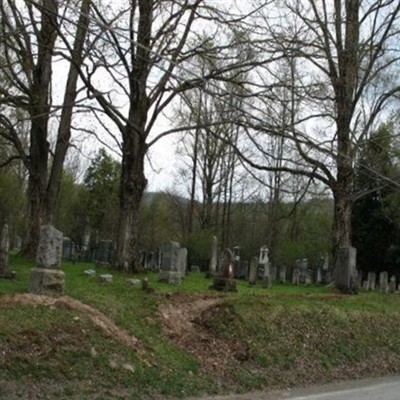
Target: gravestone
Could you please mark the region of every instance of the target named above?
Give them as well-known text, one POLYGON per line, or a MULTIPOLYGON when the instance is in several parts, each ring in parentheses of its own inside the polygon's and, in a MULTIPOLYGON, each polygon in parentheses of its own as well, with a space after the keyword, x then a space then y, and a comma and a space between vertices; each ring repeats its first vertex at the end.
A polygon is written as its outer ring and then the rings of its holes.
POLYGON ((269 264, 269 260, 268 253, 269 251, 267 246, 265 245, 260 248, 260 252, 258 262, 258 277, 262 279, 263 279, 264 275, 265 266, 269 264))
POLYGON ((113 279, 113 275, 109 274, 104 274, 100 275, 99 279, 100 283, 112 283, 113 279))
POLYGON ((389 282, 389 292, 392 293, 396 292, 396 288, 397 284, 396 277, 395 275, 392 275, 389 282))
POLYGON ((258 260, 258 258, 256 257, 252 257, 250 264, 249 273, 249 285, 253 285, 252 286, 256 285, 257 279, 258 260))
POLYGON ((201 270, 199 266, 195 265, 191 265, 190 270, 190 272, 197 273, 199 273, 201 270))
POLYGON ((367 279, 368 281, 368 285, 367 289, 371 291, 374 291, 376 287, 376 273, 371 271, 367 273, 369 274, 368 275, 367 279))
POLYGON ((286 280, 287 268, 285 264, 282 264, 279 269, 279 281, 281 284, 285 284, 286 282, 286 280))
POLYGON ((349 294, 358 292, 357 282, 356 267, 356 249, 350 246, 338 249, 335 267, 335 280, 336 288, 343 293, 349 293, 349 294))
POLYGON ((152 271, 158 271, 158 259, 156 254, 154 251, 150 251, 152 252, 149 252, 149 257, 148 261, 149 269, 152 271))
POLYGON ((85 270, 84 273, 85 276, 92 277, 96 275, 96 271, 92 269, 87 269, 89 270, 85 270))
POLYGON ((263 284, 263 288, 268 289, 272 287, 272 280, 270 267, 270 263, 268 261, 264 266, 263 284))
POLYGON ((316 275, 316 284, 321 284, 322 282, 322 277, 323 273, 322 266, 318 266, 317 268, 316 275))
POLYGON ((293 269, 292 278, 292 284, 295 285, 299 285, 300 281, 299 282, 300 273, 297 265, 297 261, 296 260, 296 265, 293 269))
POLYGON ((179 270, 179 259, 180 243, 171 241, 161 246, 160 251, 160 256, 161 264, 160 271, 158 277, 158 281, 163 282, 174 285, 180 285, 182 276, 179 270))
POLYGON ((9 232, 8 225, 5 223, 1 232, 0 243, 0 278, 5 278, 9 279, 13 278, 15 274, 10 268, 8 258, 9 260, 9 232))
POLYGON ((305 284, 307 283, 308 265, 308 259, 306 258, 299 260, 296 261, 298 270, 299 270, 299 284, 305 284))
POLYGON ((187 271, 187 258, 188 252, 186 248, 180 248, 178 258, 178 269, 180 273, 182 278, 186 275, 187 271))
POLYGON ((141 286, 141 280, 139 279, 127 279, 126 282, 129 286, 141 286))
POLYGON ((271 266, 269 260, 268 253, 269 251, 266 245, 260 248, 259 263, 259 270, 262 270, 262 280, 263 288, 269 289, 272 285, 271 266))
POLYGON ((86 224, 83 235, 82 241, 81 252, 81 256, 84 261, 93 261, 90 247, 90 243, 91 233, 88 219, 87 218, 86 224))
POLYGON ((62 294, 65 286, 65 274, 61 270, 62 252, 63 234, 51 225, 42 225, 40 229, 40 235, 36 259, 37 265, 31 272, 29 282, 29 292, 36 294, 62 294))
POLYGON ((388 272, 384 271, 383 271, 379 273, 379 291, 382 293, 388 293, 389 289, 388 278, 388 272))
POLYGON ((329 266, 329 254, 327 253, 325 253, 321 260, 322 262, 322 276, 321 283, 326 284, 330 284, 332 280, 331 272, 329 266))
POLYGON ((234 278, 234 256, 230 249, 226 249, 223 254, 222 260, 220 262, 222 263, 218 267, 219 275, 214 278, 213 284, 210 288, 220 291, 235 292, 237 291, 236 286, 236 282, 234 278))
POLYGON ((363 289, 368 290, 368 280, 364 280, 362 284, 363 289))
POLYGON ((95 263, 96 267, 105 267, 109 265, 111 263, 113 255, 113 242, 110 240, 100 240, 97 245, 95 263))
POLYGON ((313 282, 313 274, 311 270, 307 270, 305 280, 305 284, 307 285, 311 285, 313 282))
POLYGON ((70 238, 66 237, 63 238, 62 258, 64 260, 73 260, 75 257, 75 244, 70 238))
POLYGON ((208 270, 207 277, 215 278, 213 277, 215 277, 217 273, 218 255, 218 241, 216 236, 213 236, 212 239, 210 253, 209 269, 208 270))
POLYGON ((237 279, 242 278, 243 276, 241 268, 240 252, 241 250, 240 246, 236 245, 237 246, 234 246, 232 250, 233 252, 233 259, 234 273, 234 277, 237 279))

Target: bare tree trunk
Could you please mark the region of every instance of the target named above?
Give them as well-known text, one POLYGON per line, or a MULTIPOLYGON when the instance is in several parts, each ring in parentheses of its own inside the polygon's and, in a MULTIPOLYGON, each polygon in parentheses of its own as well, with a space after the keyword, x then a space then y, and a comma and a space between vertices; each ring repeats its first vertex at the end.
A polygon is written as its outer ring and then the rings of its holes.
POLYGON ((73 111, 77 94, 77 85, 79 73, 79 69, 82 63, 82 55, 89 19, 89 15, 91 0, 83 0, 81 5, 80 16, 75 37, 74 45, 72 51, 70 66, 66 87, 57 139, 56 147, 47 188, 44 210, 44 222, 48 223, 52 223, 57 201, 65 157, 70 144, 71 132, 71 126, 73 111))
POLYGON ((191 182, 190 201, 189 205, 188 228, 188 234, 190 235, 193 231, 193 226, 195 206, 196 184, 197 173, 198 153, 198 149, 199 129, 196 129, 195 134, 194 141, 193 154, 193 158, 192 173, 191 182))
POLYGON ((144 159, 146 147, 143 147, 144 143, 138 146, 133 145, 134 135, 128 135, 124 142, 124 147, 126 147, 123 152, 120 193, 120 209, 115 266, 119 269, 132 272, 140 270, 140 264, 138 244, 139 230, 138 222, 139 220, 139 210, 141 201, 147 182, 144 175, 144 159), (131 149, 137 149, 133 153, 131 149))
POLYGON ((50 108, 50 101, 49 96, 51 84, 52 66, 52 58, 54 46, 57 35, 57 3, 53 0, 47 0, 43 2, 43 9, 41 19, 41 30, 38 35, 38 58, 32 74, 33 84, 31 91, 32 97, 32 102, 29 110, 31 121, 29 167, 27 219, 28 223, 27 230, 27 235, 23 253, 28 256, 33 257, 35 256, 38 244, 40 227, 43 221, 44 215, 44 204, 46 191, 49 145, 47 138, 48 124, 50 108))

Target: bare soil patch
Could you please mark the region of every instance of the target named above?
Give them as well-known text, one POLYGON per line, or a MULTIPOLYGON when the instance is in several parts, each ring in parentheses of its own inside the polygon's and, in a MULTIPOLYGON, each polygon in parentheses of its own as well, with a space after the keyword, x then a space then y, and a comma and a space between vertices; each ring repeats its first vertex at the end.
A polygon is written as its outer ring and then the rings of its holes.
POLYGON ((223 298, 207 295, 183 295, 179 294, 173 296, 168 303, 161 305, 159 309, 163 328, 165 333, 180 349, 193 355, 197 360, 206 373, 210 373, 214 376, 220 378, 221 386, 233 388, 236 384, 232 380, 232 371, 241 367, 244 363, 251 362, 248 354, 248 350, 245 344, 233 339, 229 341, 218 338, 202 323, 203 317, 210 313, 218 313, 219 308, 218 306, 224 302, 223 298))

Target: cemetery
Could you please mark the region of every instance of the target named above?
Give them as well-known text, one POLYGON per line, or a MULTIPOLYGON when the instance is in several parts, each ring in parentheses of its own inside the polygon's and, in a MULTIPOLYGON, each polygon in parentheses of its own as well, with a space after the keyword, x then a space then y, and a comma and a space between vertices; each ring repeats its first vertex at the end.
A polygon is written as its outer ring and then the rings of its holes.
POLYGON ((400 377, 400 2, 391 0, 289 0, 285 1, 183 0, 56 1, 1 0, 0 11, 0 400, 35 399, 80 400, 117 399, 121 400, 234 399, 241 393, 251 400, 255 390, 265 398, 292 398, 292 392, 319 385, 372 378, 400 377), (284 397, 271 393, 286 390, 284 397))
POLYGON ((188 266, 189 252, 177 242, 167 242, 158 249, 142 252, 143 271, 134 275, 112 269, 106 249, 111 251, 113 246, 108 243, 91 261, 77 261, 72 254, 65 256, 65 238, 52 226, 42 226, 38 253, 35 263, 27 261, 16 252, 8 250, 3 236, 2 260, 7 259, 7 270, 14 269, 12 279, 4 272, 0 288, 0 344, 3 351, 1 381, 5 381, 4 393, 12 394, 11 375, 16 374, 24 379, 24 390, 65 398, 71 393, 85 393, 85 399, 100 392, 112 398, 114 390, 127 396, 139 392, 139 398, 178 398, 205 393, 238 392, 259 389, 309 385, 357 377, 381 376, 400 372, 399 308, 400 302, 396 276, 383 272, 376 274, 371 271, 365 276, 357 271, 357 293, 355 297, 339 293, 332 285, 332 266, 328 255, 322 255, 317 265, 311 265, 306 258, 299 259, 292 265, 271 266, 265 244, 250 260, 242 260, 239 246, 221 251, 215 236, 210 239, 208 267, 201 269, 198 265, 188 266), (49 389, 41 378, 45 375, 60 386, 49 389), (142 379, 158 380, 159 384, 136 384, 142 379), (23 345, 28 346, 26 352, 20 353, 23 345), (68 371, 63 368, 64 363, 69 364, 68 371), (79 368, 72 360, 79 360, 79 368), (169 356, 160 355, 168 350, 169 356))

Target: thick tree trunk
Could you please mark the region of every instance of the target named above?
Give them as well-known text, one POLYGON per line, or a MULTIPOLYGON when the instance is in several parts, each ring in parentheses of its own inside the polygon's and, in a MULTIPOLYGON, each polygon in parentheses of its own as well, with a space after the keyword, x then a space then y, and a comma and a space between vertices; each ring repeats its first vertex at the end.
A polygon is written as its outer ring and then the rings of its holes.
POLYGON ((40 227, 43 222, 46 191, 49 145, 47 139, 47 135, 50 106, 49 93, 50 93, 52 70, 52 58, 54 46, 57 35, 57 2, 53 0, 45 0, 43 3, 43 8, 41 20, 42 24, 38 37, 38 47, 37 62, 33 70, 32 76, 31 103, 29 111, 31 120, 29 164, 28 200, 27 211, 27 232, 25 244, 23 251, 24 254, 31 257, 35 257, 38 244, 40 227))
MULTIPOLYGON (((146 88, 149 69, 148 61, 150 56, 149 50, 151 35, 153 2, 146 0, 140 0, 138 4, 140 13, 137 41, 142 45, 136 48, 133 40, 131 44, 132 69, 129 73, 130 97, 130 105, 128 123, 122 131, 122 165, 120 191, 120 210, 116 254, 114 262, 114 266, 125 271, 135 272, 141 269, 138 246, 139 228, 138 223, 140 205, 147 182, 144 173, 144 158, 147 151, 146 136, 146 127, 149 105, 146 88)), ((131 22, 135 19, 135 7, 131 8, 131 22)))
MULTIPOLYGON (((358 14, 361 3, 357 0, 350 0, 345 3, 346 18, 345 23, 345 38, 343 43, 341 29, 337 30, 337 36, 340 40, 338 44, 338 76, 331 76, 336 98, 337 152, 336 160, 337 172, 337 179, 332 188, 334 199, 334 249, 335 283, 337 288, 344 293, 354 293, 355 275, 355 269, 348 257, 340 257, 345 252, 350 255, 351 237, 351 221, 352 197, 354 177, 353 158, 354 158, 352 140, 351 123, 354 111, 354 99, 357 82, 357 75, 359 64, 359 19, 358 14)), ((338 26, 342 23, 342 15, 340 11, 341 4, 339 1, 336 6, 338 11, 336 17, 338 26)))
POLYGON ((134 137, 130 136, 130 139, 124 139, 120 192, 120 210, 118 231, 116 255, 114 264, 116 268, 129 272, 140 271, 140 264, 138 244, 139 232, 139 225, 138 227, 140 205, 147 182, 144 175, 144 159, 146 148, 143 142, 137 141, 135 147, 133 144, 134 137), (132 150, 128 151, 129 147, 132 150))
MULTIPOLYGON (((40 227, 43 221, 45 192, 47 176, 47 170, 42 168, 47 166, 47 159, 40 162, 40 158, 36 154, 34 158, 31 151, 31 162, 33 165, 35 157, 37 159, 35 163, 37 165, 31 168, 35 171, 30 173, 28 181, 28 186, 27 217, 26 222, 27 220, 25 243, 22 252, 25 255, 31 258, 35 257, 39 240, 40 227)), ((41 156, 47 156, 47 152, 41 156)))
POLYGON ((351 246, 351 223, 352 203, 350 194, 347 188, 338 189, 334 193, 334 230, 333 234, 334 238, 334 248, 335 250, 341 247, 346 247, 351 246))

